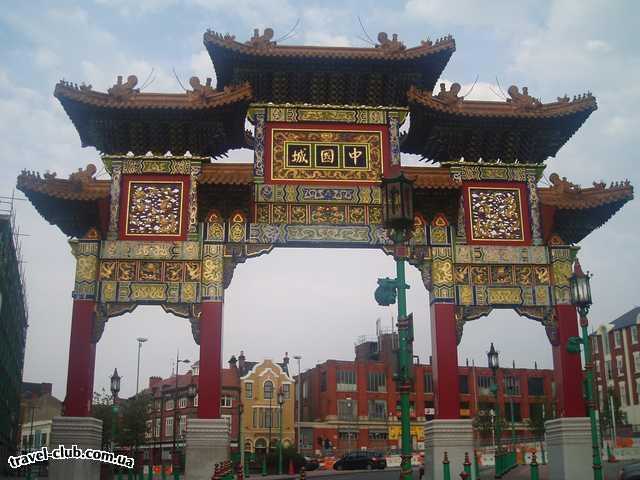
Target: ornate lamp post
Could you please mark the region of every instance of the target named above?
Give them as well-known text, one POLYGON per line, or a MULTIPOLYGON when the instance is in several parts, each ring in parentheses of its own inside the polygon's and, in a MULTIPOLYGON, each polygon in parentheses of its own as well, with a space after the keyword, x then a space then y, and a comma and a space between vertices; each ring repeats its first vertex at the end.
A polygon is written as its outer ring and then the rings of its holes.
POLYGON ((180 359, 178 350, 176 358, 175 387, 173 397, 173 414, 172 457, 172 468, 173 476, 175 480, 179 480, 179 473, 177 469, 177 449, 176 445, 177 429, 177 421, 178 381, 179 367, 180 363, 189 364, 191 360, 185 359, 180 359))
POLYGON ((496 440, 495 459, 495 478, 501 478, 503 470, 503 462, 501 444, 501 440, 502 434, 500 420, 500 411, 498 391, 497 372, 499 368, 499 353, 495 349, 493 343, 491 343, 489 352, 487 352, 488 366, 492 371, 493 375, 493 382, 491 386, 491 390, 494 395, 496 400, 495 407, 495 428, 494 426, 496 440))
MULTIPOLYGON (((120 388, 121 378, 118 374, 116 367, 110 379, 110 388, 112 395, 113 400, 112 409, 112 421, 111 444, 111 451, 114 452, 115 439, 117 424, 117 416, 118 408, 116 402, 120 388)), ((114 467, 112 465, 112 472, 114 467)))
POLYGON ((398 364, 399 370, 396 374, 397 389, 400 394, 402 440, 401 461, 401 479, 409 480, 412 476, 411 461, 412 452, 410 426, 410 406, 409 397, 412 381, 411 366, 412 358, 413 324, 412 314, 407 315, 406 306, 406 291, 409 287, 405 281, 405 260, 407 256, 407 250, 406 241, 410 238, 414 224, 413 201, 413 182, 401 174, 396 177, 382 180, 382 202, 384 227, 389 231, 389 236, 394 244, 394 258, 396 262, 396 279, 378 279, 378 287, 375 293, 376 300, 380 305, 387 306, 395 303, 397 292, 398 310, 398 325, 399 343, 398 364))
POLYGON ((277 398, 277 402, 279 406, 279 432, 278 455, 278 474, 282 476, 283 470, 283 453, 282 449, 283 445, 283 405, 285 401, 282 387, 280 387, 278 391, 277 398))
POLYGON ((579 262, 577 259, 574 266, 574 272, 570 279, 570 290, 572 302, 577 308, 579 313, 582 338, 578 337, 571 337, 568 342, 567 348, 569 352, 579 353, 581 343, 583 349, 585 369, 586 373, 586 395, 589 413, 591 428, 593 459, 593 474, 594 480, 603 480, 600 450, 598 442, 596 417, 595 414, 595 404, 593 390, 593 367, 590 343, 588 333, 588 320, 587 315, 592 304, 590 281, 591 274, 587 271, 586 275, 582 270, 579 262))
POLYGON ((301 453, 302 446, 301 431, 301 418, 302 404, 301 400, 302 390, 301 367, 301 356, 296 354, 293 358, 297 361, 298 369, 297 399, 298 410, 297 411, 297 437, 298 453, 301 453))

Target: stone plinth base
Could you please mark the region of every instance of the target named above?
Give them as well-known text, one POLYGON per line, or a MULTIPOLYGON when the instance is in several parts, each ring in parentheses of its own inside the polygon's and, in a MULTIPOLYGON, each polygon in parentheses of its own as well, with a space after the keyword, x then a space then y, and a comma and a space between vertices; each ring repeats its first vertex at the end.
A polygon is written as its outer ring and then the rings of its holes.
MULTIPOLYGON (((70 450, 74 444, 80 449, 101 449, 102 441, 102 421, 92 417, 54 417, 52 423, 49 452, 59 445, 63 445, 70 450)), ((49 480, 83 479, 90 480, 100 480, 101 461, 78 459, 53 460, 49 461, 49 480)))
POLYGON ((187 425, 186 440, 186 463, 185 480, 197 480, 210 479, 214 471, 215 464, 229 459, 229 449, 228 426, 226 420, 222 419, 190 419, 187 425))
POLYGON ((590 422, 588 417, 575 417, 571 418, 559 418, 545 422, 545 434, 547 446, 549 469, 549 480, 555 480, 588 479, 593 477, 592 468, 592 452, 590 422))
POLYGON ((473 433, 472 420, 466 419, 459 419, 455 420, 434 420, 426 422, 425 427, 425 479, 443 480, 443 459, 446 451, 450 464, 451 478, 459 478, 459 473, 463 471, 465 453, 468 453, 470 460, 473 460, 473 433))

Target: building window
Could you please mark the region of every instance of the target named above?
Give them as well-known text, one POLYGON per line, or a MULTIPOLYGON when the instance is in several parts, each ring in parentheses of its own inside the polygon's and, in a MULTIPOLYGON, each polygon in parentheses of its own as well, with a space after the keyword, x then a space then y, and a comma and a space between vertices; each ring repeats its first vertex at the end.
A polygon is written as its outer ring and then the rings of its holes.
POLYGON ((485 376, 481 375, 477 377, 477 382, 479 390, 479 395, 492 395, 491 388, 494 382, 492 376, 485 376))
POLYGON ((618 375, 621 376, 624 374, 623 360, 622 356, 618 355, 617 357, 616 355, 616 366, 618 375))
POLYGON ((590 338, 592 338, 592 345, 593 353, 597 354, 599 346, 598 345, 598 336, 596 335, 594 335, 590 338))
POLYGON ((595 363, 596 372, 600 373, 601 367, 601 365, 600 360, 596 360, 595 363))
POLYGON ((231 396, 223 395, 220 400, 220 406, 224 408, 231 408, 233 404, 233 399, 231 396))
POLYGON ((186 397, 183 397, 178 399, 178 407, 179 409, 186 408, 188 404, 188 401, 186 397))
POLYGON ((193 400, 193 405, 194 407, 198 407, 199 398, 198 394, 196 394, 193 400))
POLYGON ((612 364, 611 360, 605 360, 606 369, 608 378, 612 378, 613 376, 612 368, 612 364))
POLYGON ((469 393, 469 389, 468 376, 466 375, 459 375, 459 393, 462 394, 467 394, 469 393))
POLYGON ((368 415, 369 419, 376 420, 387 420, 387 404, 385 400, 368 400, 368 415))
POLYGON ((302 395, 303 399, 308 399, 309 393, 309 384, 307 380, 305 380, 302 385, 302 395))
POLYGON ((369 436, 369 440, 387 440, 388 438, 388 432, 384 431, 371 431, 370 429, 368 436, 369 436))
POLYGON ((425 373, 424 376, 424 393, 433 393, 433 381, 432 374, 430 373, 425 373))
POLYGON ((616 348, 619 348, 620 347, 622 342, 621 339, 621 331, 619 330, 615 330, 614 333, 614 344, 616 348))
MULTIPOLYGON (((639 398, 640 400, 640 377, 639 377, 635 379, 636 387, 636 394, 639 398)), ((635 401, 634 403, 636 403, 635 401)))
POLYGON ((253 427, 265 429, 266 428, 275 428, 279 427, 279 407, 253 407, 253 427))
POLYGON ((152 420, 147 420, 146 423, 145 437, 146 439, 150 439, 151 438, 153 433, 152 428, 152 420))
POLYGON ((509 395, 520 395, 520 384, 518 376, 504 376, 504 383, 505 393, 509 395))
POLYGON ((338 418, 342 420, 352 420, 356 418, 357 406, 357 401, 352 399, 342 399, 337 401, 338 413, 338 418))
POLYGON ((386 377, 385 372, 375 371, 368 372, 367 387, 368 392, 386 392, 386 377))
POLYGON ((199 374, 199 366, 195 366, 191 368, 192 372, 193 377, 194 376, 198 376, 199 374))
POLYGON ((282 392, 285 400, 286 399, 290 399, 290 384, 283 384, 282 387, 282 392))
POLYGON ((630 327, 631 335, 631 340, 633 344, 637 344, 638 342, 638 333, 637 326, 633 325, 635 326, 630 327))
POLYGON ((161 409, 161 401, 160 399, 156 399, 154 402, 154 409, 157 410, 157 411, 161 409))
POLYGON ((246 382, 245 385, 245 398, 248 399, 253 399, 253 383, 249 382, 246 382))
POLYGON ((358 432, 354 431, 339 431, 339 439, 342 440, 357 440, 358 438, 358 432))
POLYGON ((183 434, 186 430, 187 426, 187 416, 185 415, 181 415, 179 418, 179 427, 178 425, 179 434, 183 434))
POLYGON ((505 402, 505 418, 509 423, 512 418, 515 422, 519 422, 522 420, 520 410, 520 404, 516 402, 513 403, 509 402, 505 402), (512 410, 511 409, 513 404, 513 417, 512 417, 512 410))
POLYGON ((167 437, 171 437, 173 434, 173 416, 165 418, 165 429, 164 436, 167 437))
POLYGON ((355 371, 351 370, 337 370, 337 391, 356 391, 356 375, 355 371))
POLYGON ((640 352, 633 352, 634 366, 635 371, 636 373, 640 373, 640 352))
POLYGON ((153 434, 155 438, 159 438, 161 434, 161 418, 156 418, 155 421, 153 434))
POLYGON ((273 397, 273 393, 274 387, 273 383, 269 380, 268 380, 264 382, 263 387, 263 398, 266 399, 272 399, 273 397))
POLYGON ((174 400, 172 399, 168 400, 166 400, 165 405, 165 410, 168 411, 173 410, 174 406, 174 400))
POLYGON ((221 415, 221 418, 225 420, 227 424, 228 433, 231 433, 232 427, 232 416, 230 415, 221 415))
POLYGON ((627 404, 626 391, 626 387, 624 383, 620 383, 619 385, 619 389, 620 399, 621 406, 626 406, 627 404))

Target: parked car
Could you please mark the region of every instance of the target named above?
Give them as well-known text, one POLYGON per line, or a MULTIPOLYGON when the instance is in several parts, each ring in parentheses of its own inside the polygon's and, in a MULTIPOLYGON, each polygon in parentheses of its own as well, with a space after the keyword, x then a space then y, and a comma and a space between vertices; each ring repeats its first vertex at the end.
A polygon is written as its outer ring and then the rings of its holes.
POLYGON ((629 464, 624 466, 620 471, 619 478, 621 480, 640 480, 640 463, 629 464))
POLYGON ((319 462, 317 458, 306 456, 304 456, 304 462, 305 460, 304 466, 306 471, 310 471, 315 470, 319 468, 319 462))
POLYGON ((382 469, 386 468, 386 460, 383 453, 378 452, 368 451, 351 452, 336 461, 333 468, 336 470, 359 469, 382 469))

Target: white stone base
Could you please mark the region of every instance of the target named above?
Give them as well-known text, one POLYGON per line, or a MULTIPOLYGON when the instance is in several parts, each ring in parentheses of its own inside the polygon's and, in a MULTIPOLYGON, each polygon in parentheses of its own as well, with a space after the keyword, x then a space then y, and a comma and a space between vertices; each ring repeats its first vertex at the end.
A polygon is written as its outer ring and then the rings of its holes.
POLYGON ((215 464, 229 459, 229 440, 227 423, 225 419, 190 419, 187 425, 186 440, 186 455, 185 480, 199 480, 210 479, 214 471, 215 464))
MULTIPOLYGON (((49 452, 60 445, 70 449, 74 445, 81 449, 100 449, 102 444, 102 421, 92 417, 54 417, 52 423, 49 452)), ((63 460, 49 460, 49 480, 83 479, 90 480, 100 480, 101 461, 85 460, 80 459, 74 460, 67 459, 63 460)))
POLYGON ((572 418, 560 418, 548 421, 545 424, 549 471, 549 480, 573 480, 588 479, 593 477, 592 464, 593 464, 591 438, 590 421, 588 417, 576 417, 572 418))
POLYGON ((443 460, 446 451, 450 466, 451 478, 456 479, 463 470, 465 453, 469 454, 469 459, 473 464, 473 434, 472 419, 459 419, 455 420, 433 420, 425 423, 425 478, 431 480, 443 480, 443 460))

